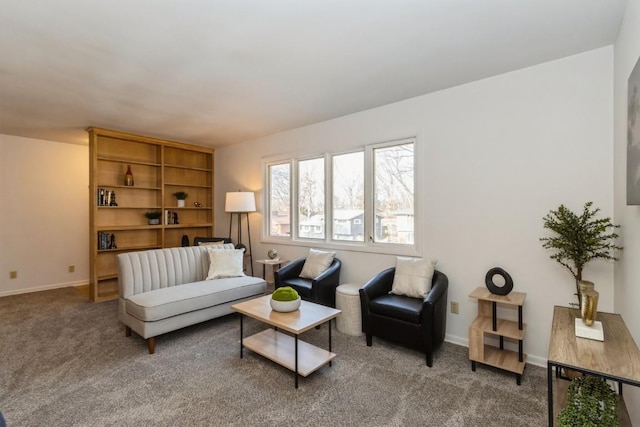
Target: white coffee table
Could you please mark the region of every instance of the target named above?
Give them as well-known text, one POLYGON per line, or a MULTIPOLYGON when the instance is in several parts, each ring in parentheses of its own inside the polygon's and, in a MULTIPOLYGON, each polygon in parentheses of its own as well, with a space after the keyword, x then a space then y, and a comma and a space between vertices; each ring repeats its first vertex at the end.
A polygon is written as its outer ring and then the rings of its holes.
POLYGON ((265 296, 235 304, 230 307, 240 313, 240 357, 243 358, 243 348, 245 347, 266 358, 273 361, 294 372, 295 385, 298 389, 298 379, 299 375, 306 377, 321 367, 330 363, 337 355, 332 352, 331 331, 331 324, 330 320, 336 318, 342 311, 303 300, 299 309, 293 312, 285 313, 277 312, 272 310, 269 301, 272 295, 265 296), (299 335, 324 323, 328 324, 329 349, 326 350, 300 340, 299 335), (276 328, 267 329, 246 338, 243 337, 243 319, 245 315, 276 328), (291 333, 293 336, 281 332, 277 329, 291 333))

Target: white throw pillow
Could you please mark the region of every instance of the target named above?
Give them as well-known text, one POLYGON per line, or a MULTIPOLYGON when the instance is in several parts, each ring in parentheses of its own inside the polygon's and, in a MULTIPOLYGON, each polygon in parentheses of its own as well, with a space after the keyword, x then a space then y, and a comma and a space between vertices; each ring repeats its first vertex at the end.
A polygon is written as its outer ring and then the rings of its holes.
POLYGON ((200 241, 202 242, 198 242, 198 246, 209 246, 222 245, 226 243, 224 241, 206 242, 200 241))
POLYGON ((244 249, 232 249, 226 250, 218 249, 218 247, 223 245, 216 245, 207 247, 210 260, 210 266, 206 279, 209 280, 221 278, 236 277, 240 277, 244 276, 243 267, 244 249))
POLYGON ((214 244, 202 243, 198 245, 205 247, 208 251, 209 249, 218 250, 231 250, 235 249, 235 247, 233 243, 216 243, 214 244))
POLYGON ((438 260, 426 260, 418 258, 397 257, 396 265, 396 269, 392 286, 391 294, 402 295, 417 298, 424 298, 430 290, 435 266, 438 260))
POLYGON ((299 277, 303 278, 314 279, 327 270, 332 263, 336 253, 316 250, 311 248, 306 259, 299 277))

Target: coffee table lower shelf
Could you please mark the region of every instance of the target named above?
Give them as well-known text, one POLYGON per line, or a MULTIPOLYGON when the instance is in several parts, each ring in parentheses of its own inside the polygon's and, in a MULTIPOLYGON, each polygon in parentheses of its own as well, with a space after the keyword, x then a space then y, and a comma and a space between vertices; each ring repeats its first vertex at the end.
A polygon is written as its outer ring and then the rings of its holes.
MULTIPOLYGON (((295 360, 296 356, 295 347, 295 338, 286 334, 277 331, 273 329, 267 329, 263 331, 243 339, 243 346, 248 349, 268 359, 273 361, 290 370, 295 372, 295 360)), ((306 377, 323 366, 331 362, 336 356, 336 354, 302 341, 298 338, 298 374, 306 377)))

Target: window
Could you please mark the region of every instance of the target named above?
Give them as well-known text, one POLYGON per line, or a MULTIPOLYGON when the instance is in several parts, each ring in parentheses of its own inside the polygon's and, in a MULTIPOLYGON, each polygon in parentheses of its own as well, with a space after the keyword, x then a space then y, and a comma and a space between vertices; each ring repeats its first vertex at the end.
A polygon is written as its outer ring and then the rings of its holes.
POLYGON ((268 202, 269 211, 268 220, 268 235, 278 237, 287 237, 291 235, 290 230, 290 210, 291 200, 290 196, 291 180, 291 168, 290 163, 268 165, 268 193, 269 197, 268 202))
POLYGON ((362 247, 366 251, 382 250, 390 253, 417 254, 415 245, 416 223, 415 167, 416 159, 414 138, 370 145, 348 153, 331 154, 310 158, 281 160, 265 164, 265 174, 268 188, 266 192, 269 215, 265 215, 265 237, 285 238, 293 242, 314 239, 320 247, 324 243, 328 247, 343 244, 362 247))
POLYGON ((297 187, 298 201, 297 206, 299 230, 298 236, 302 238, 325 239, 325 220, 324 209, 325 205, 324 164, 324 158, 316 158, 298 162, 298 180, 297 187))
POLYGON ((378 148, 373 149, 374 165, 374 200, 376 223, 374 242, 409 244, 414 244, 414 143, 378 148), (380 223, 378 228, 378 218, 380 223))
POLYGON ((364 151, 357 152, 333 156, 333 167, 332 171, 333 181, 332 189, 333 193, 333 239, 364 242, 364 228, 361 223, 364 215, 364 151))

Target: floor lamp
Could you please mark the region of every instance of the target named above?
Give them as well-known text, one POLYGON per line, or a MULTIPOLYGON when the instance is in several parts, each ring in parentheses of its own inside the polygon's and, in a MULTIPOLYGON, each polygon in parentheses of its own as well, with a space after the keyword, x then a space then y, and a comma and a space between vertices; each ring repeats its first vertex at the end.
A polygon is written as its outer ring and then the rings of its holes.
POLYGON ((225 212, 231 213, 229 232, 229 238, 231 238, 232 225, 233 219, 233 214, 236 213, 238 220, 238 237, 236 245, 236 248, 245 248, 245 255, 249 256, 251 268, 251 274, 254 274, 253 269, 250 227, 248 213, 256 211, 255 197, 253 192, 245 192, 240 191, 236 192, 226 192, 225 208, 225 212), (247 253, 246 246, 242 244, 241 219, 243 214, 245 214, 247 219, 247 230, 249 246, 247 253))

